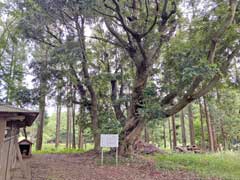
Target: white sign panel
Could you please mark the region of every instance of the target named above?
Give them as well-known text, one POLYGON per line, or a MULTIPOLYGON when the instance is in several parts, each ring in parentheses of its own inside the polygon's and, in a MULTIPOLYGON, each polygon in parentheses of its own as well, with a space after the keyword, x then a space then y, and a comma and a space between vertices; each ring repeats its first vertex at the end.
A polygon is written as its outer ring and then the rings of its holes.
POLYGON ((119 135, 117 134, 101 134, 100 146, 103 147, 118 147, 119 141, 119 135))

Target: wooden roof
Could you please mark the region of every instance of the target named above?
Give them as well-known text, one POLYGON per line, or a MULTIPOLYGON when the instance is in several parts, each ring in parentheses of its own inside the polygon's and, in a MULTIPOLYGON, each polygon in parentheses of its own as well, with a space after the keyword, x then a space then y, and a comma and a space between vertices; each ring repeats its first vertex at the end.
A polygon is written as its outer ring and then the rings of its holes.
POLYGON ((0 114, 1 112, 14 113, 14 112, 17 113, 15 112, 22 113, 32 113, 34 112, 37 113, 35 112, 39 113, 37 111, 33 111, 29 110, 16 107, 9 105, 4 104, 0 104, 0 114))
POLYGON ((16 107, 9 105, 4 104, 0 104, 0 120, 3 120, 7 121, 7 126, 22 127, 31 126, 34 121, 37 117, 39 113, 37 111, 33 111, 16 107))
POLYGON ((24 142, 28 142, 27 143, 32 145, 33 143, 30 141, 26 139, 24 139, 18 142, 18 144, 20 144, 24 142))

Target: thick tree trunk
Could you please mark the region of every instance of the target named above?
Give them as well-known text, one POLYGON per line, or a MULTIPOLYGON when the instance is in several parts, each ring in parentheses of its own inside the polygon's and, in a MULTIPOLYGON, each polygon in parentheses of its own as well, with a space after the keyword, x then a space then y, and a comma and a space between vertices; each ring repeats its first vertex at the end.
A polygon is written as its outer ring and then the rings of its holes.
POLYGON ((204 126, 203 119, 203 109, 202 104, 200 98, 199 101, 199 108, 200 116, 201 130, 201 147, 204 151, 206 149, 205 140, 204 126))
POLYGON ((212 127, 209 114, 207 104, 205 97, 204 98, 204 108, 206 117, 206 121, 208 130, 208 135, 209 149, 210 151, 214 151, 214 144, 213 140, 214 142, 213 138, 212 127))
POLYGON ((61 118, 61 102, 57 102, 57 106, 56 121, 56 134, 55 147, 57 148, 59 146, 60 136, 60 132, 61 118))
MULTIPOLYGON (((142 119, 141 114, 139 111, 140 108, 144 108, 143 92, 146 86, 147 80, 152 61, 158 58, 160 52, 160 48, 163 43, 169 40, 172 34, 174 34, 176 27, 173 23, 167 21, 175 11, 169 16, 163 18, 158 29, 160 36, 159 47, 157 43, 152 44, 156 49, 149 46, 147 48, 147 44, 151 41, 147 36, 152 29, 149 31, 144 34, 138 32, 138 28, 131 28, 135 26, 134 25, 130 27, 128 25, 125 21, 120 7, 118 2, 114 3, 116 7, 113 11, 117 17, 118 24, 119 22, 119 27, 125 31, 129 38, 124 38, 112 25, 111 18, 105 18, 105 24, 108 29, 120 44, 127 51, 130 58, 134 61, 136 68, 136 74, 132 92, 132 96, 131 103, 129 109, 129 114, 121 135, 121 141, 120 152, 125 154, 130 152, 131 153, 133 149, 134 142, 137 140, 146 124, 146 122, 142 119), (168 30, 168 34, 164 33, 168 30)), ((219 72, 211 81, 201 88, 196 93, 196 91, 200 86, 203 80, 203 78, 199 76, 194 80, 191 86, 177 104, 168 109, 163 110, 163 116, 167 117, 177 113, 178 112, 189 103, 207 93, 216 82, 220 79, 219 72)), ((213 62, 215 55, 217 45, 222 36, 226 30, 231 25, 234 18, 236 8, 237 4, 236 0, 232 2, 231 13, 224 26, 213 38, 208 60, 209 62, 213 62)), ((163 7, 163 14, 167 14, 168 1, 165 1, 163 7)), ((193 131, 191 135, 192 144, 196 144, 193 141, 193 131)), ((154 23, 152 28, 157 24, 154 23)), ((155 19, 157 20, 157 15, 155 19)))
POLYGON ((172 137, 171 132, 172 134, 171 125, 171 120, 172 119, 168 118, 168 122, 169 134, 169 146, 171 150, 172 148, 172 137))
POLYGON ((185 123, 184 112, 182 109, 180 116, 181 122, 181 127, 182 141, 182 145, 185 146, 186 146, 187 142, 186 135, 185 123))
POLYGON ((141 133, 144 128, 147 122, 143 120, 139 111, 139 109, 143 108, 144 104, 144 99, 143 95, 146 85, 149 73, 149 68, 146 63, 147 62, 143 60, 141 64, 137 67, 136 72, 136 74, 132 93, 132 97, 129 111, 129 115, 126 122, 123 130, 121 134, 121 136, 120 153, 123 154, 128 155, 133 153, 133 147, 135 143, 139 138, 141 135, 141 133))
POLYGON ((125 155, 132 155, 134 150, 134 145, 136 141, 140 138, 142 130, 144 129, 145 125, 146 124, 142 121, 137 121, 133 118, 129 120, 128 119, 128 123, 130 127, 130 124, 133 129, 128 129, 124 131, 124 135, 121 135, 120 140, 121 140, 120 149, 120 154, 125 155))
POLYGON ((163 135, 164 147, 165 149, 167 147, 166 142, 167 144, 166 139, 166 130, 165 121, 163 119, 163 135))
POLYGON ((172 127, 173 141, 173 150, 175 151, 176 150, 177 142, 176 129, 175 116, 174 114, 171 119, 172 119, 172 127))
POLYGON ((192 111, 192 106, 191 102, 188 106, 188 111, 189 121, 189 125, 190 139, 190 143, 192 146, 195 145, 195 137, 194 122, 193 123, 194 119, 192 111))

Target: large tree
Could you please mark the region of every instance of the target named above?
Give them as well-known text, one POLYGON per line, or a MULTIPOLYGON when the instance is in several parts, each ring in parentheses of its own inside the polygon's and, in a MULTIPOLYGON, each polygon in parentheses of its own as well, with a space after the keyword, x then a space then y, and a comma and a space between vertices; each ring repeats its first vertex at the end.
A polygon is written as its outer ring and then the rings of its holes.
MULTIPOLYGON (((160 59, 162 48, 171 38, 176 31, 179 17, 177 14, 178 1, 163 1, 125 1, 109 0, 104 2, 103 10, 95 9, 95 11, 102 15, 107 28, 115 38, 115 44, 123 48, 135 65, 135 70, 134 79, 131 96, 131 103, 128 110, 129 114, 121 135, 122 139, 120 149, 121 153, 127 154, 132 152, 134 143, 139 137, 146 124, 146 120, 142 116, 141 111, 144 107, 145 102, 144 95, 144 91, 154 66, 160 59)), ((188 60, 189 55, 193 54, 195 59, 191 65, 198 64, 203 61, 210 67, 216 65, 216 72, 205 78, 202 73, 196 73, 191 75, 191 80, 185 81, 184 87, 167 90, 165 97, 161 100, 162 107, 160 110, 163 117, 168 117, 178 112, 189 103, 205 94, 216 84, 223 74, 225 74, 231 61, 239 49, 239 42, 230 36, 236 36, 236 30, 233 34, 234 28, 233 24, 238 3, 236 0, 231 0, 225 3, 222 7, 213 2, 221 12, 222 8, 227 8, 226 14, 224 14, 224 18, 219 18, 219 11, 213 11, 205 12, 207 17, 209 18, 206 22, 207 26, 203 23, 204 31, 210 31, 201 39, 196 39, 199 34, 202 30, 197 24, 196 29, 192 30, 195 26, 191 26, 191 32, 195 30, 195 38, 189 39, 182 37, 180 41, 183 44, 177 44, 177 46, 184 45, 182 50, 187 55, 179 54, 184 61, 188 60), (198 57, 193 48, 185 46, 190 43, 192 47, 195 39, 199 45, 197 48, 205 48, 198 57), (231 42, 232 45, 225 44, 231 42)), ((178 56, 175 53, 182 53, 170 47, 170 56, 165 56, 167 63, 177 64, 177 62, 172 62, 171 58, 177 61, 178 56)), ((181 73, 178 68, 171 74, 181 73)), ((203 21, 207 18, 199 16, 203 21)))
MULTIPOLYGON (((59 65, 64 64, 64 71, 62 71, 73 84, 82 99, 74 101, 84 107, 83 112, 88 111, 92 121, 92 129, 96 150, 99 149, 100 124, 103 122, 101 110, 113 109, 122 127, 120 153, 125 154, 132 153, 134 144, 141 134, 148 121, 155 119, 148 115, 149 103, 157 101, 159 106, 157 113, 158 118, 164 118, 174 115, 188 104, 209 92, 227 71, 231 61, 239 51, 239 45, 235 14, 238 3, 236 0, 231 0, 220 3, 210 0, 204 3, 210 6, 201 12, 195 11, 190 20, 186 20, 184 9, 181 4, 185 0, 179 1, 170 0, 158 1, 138 1, 134 0, 128 1, 106 0, 101 5, 88 3, 88 1, 60 1, 56 3, 49 1, 25 1, 21 6, 23 11, 26 15, 21 24, 25 37, 32 39, 36 43, 41 42, 53 47, 55 56, 59 65), (146 96, 151 79, 158 90, 154 100, 146 96), (90 27, 95 30, 92 37, 86 37, 86 30, 90 27), (109 85, 103 84, 106 79, 109 85), (109 78, 103 78, 107 74, 109 78), (116 51, 108 50, 112 48, 116 51)), ((194 4, 190 4, 190 8, 196 8, 194 4)))

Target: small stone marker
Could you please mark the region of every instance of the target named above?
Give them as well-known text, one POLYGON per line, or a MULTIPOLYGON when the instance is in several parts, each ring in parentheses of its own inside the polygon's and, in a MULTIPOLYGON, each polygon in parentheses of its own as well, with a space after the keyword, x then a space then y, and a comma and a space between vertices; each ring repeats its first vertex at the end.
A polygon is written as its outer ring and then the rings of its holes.
POLYGON ((112 148, 116 148, 116 166, 118 163, 118 153, 119 139, 119 135, 117 134, 101 134, 100 142, 101 150, 101 165, 103 165, 103 148, 105 147, 110 148, 114 147, 112 148))

